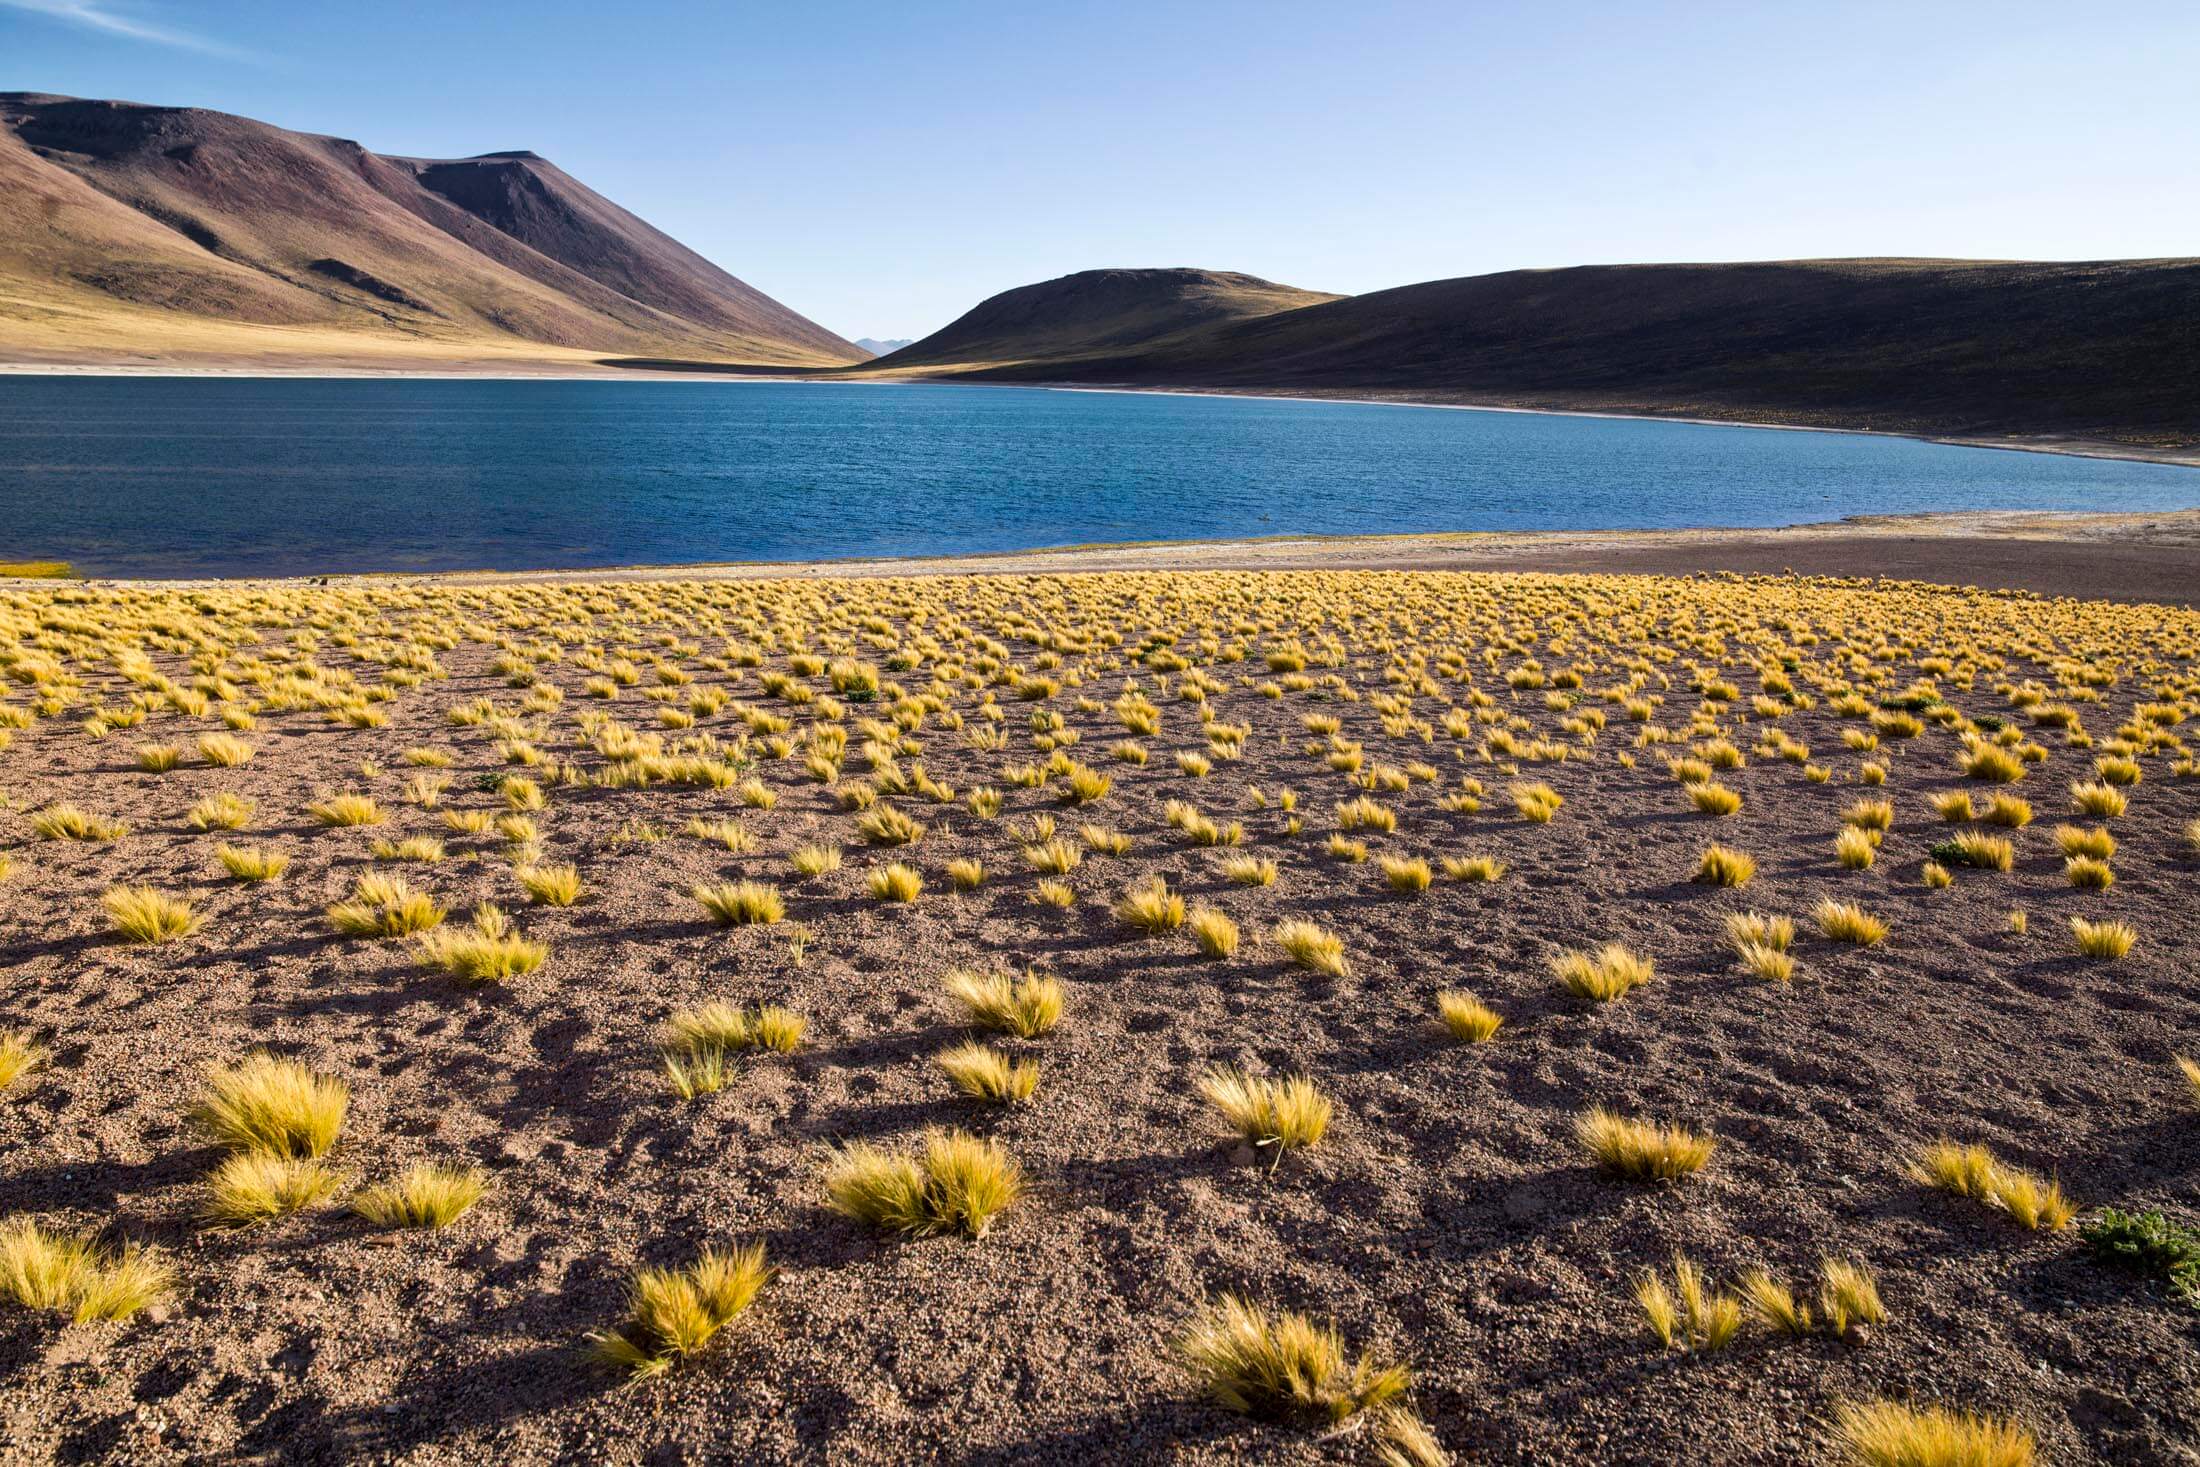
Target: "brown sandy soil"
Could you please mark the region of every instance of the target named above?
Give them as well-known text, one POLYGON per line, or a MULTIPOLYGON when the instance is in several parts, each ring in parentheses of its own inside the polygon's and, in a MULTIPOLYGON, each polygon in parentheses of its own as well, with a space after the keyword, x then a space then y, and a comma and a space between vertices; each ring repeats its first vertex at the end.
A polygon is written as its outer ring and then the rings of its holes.
MULTIPOLYGON (((1916 1149, 1946 1133, 2062 1181, 2079 1200, 2193 1213, 2194 1104, 2170 1056, 2200 1050, 2200 869, 2180 833, 2200 815, 2200 780, 2174 773, 2193 723, 2153 724, 2105 893, 2069 887, 2050 832, 2140 703, 2200 712, 2200 617, 2189 611, 1822 581, 1273 572, 999 577, 0 588, 0 659, 15 710, 49 704, 0 754, 10 877, 0 884, 0 1024, 37 1032, 53 1059, 0 1096, 0 1214, 155 1245, 179 1271, 173 1296, 130 1323, 85 1325, 0 1305, 0 1461, 1372 1462, 1370 1439, 1252 1423, 1204 1403, 1169 1346, 1203 1298, 1228 1289, 1336 1321, 1352 1345, 1413 1364, 1412 1405, 1457 1458, 1490 1462, 1836 1462, 1828 1421, 1846 1400, 1929 1401, 2018 1419, 2054 1463, 2176 1462, 2200 1453, 2195 1315, 2154 1284, 2094 1265, 2072 1231, 2040 1232, 1909 1179, 1916 1149), (256 1230, 199 1226, 216 1151, 183 1117, 209 1069, 259 1045, 348 1080, 353 1104, 332 1160, 356 1184, 432 1159, 487 1168, 487 1198, 444 1233, 382 1234, 330 1204, 256 1230), (765 686, 799 648, 869 660, 909 695, 921 768, 956 798, 884 797, 931 828, 906 852, 873 851, 801 756, 829 704, 786 702, 765 686), (1891 1316, 1860 1339, 1786 1341, 1755 1325, 1723 1354, 1659 1350, 1630 1302, 1633 1280, 1679 1248, 1724 1280, 1761 1265, 1801 1283, 1826 1253, 1870 1266, 1891 1316), (905 1146, 936 1124, 999 1137, 1032 1185, 983 1238, 883 1239, 827 1208, 821 1179, 836 1142, 905 1146), (440 834, 450 856, 402 868, 453 911, 493 898, 552 956, 504 986, 462 988, 398 942, 337 939, 321 915, 373 862, 373 838, 440 834), (713 1348, 652 1381, 622 1385, 582 1343, 620 1318, 629 1271, 739 1239, 763 1239, 781 1273, 713 1348), (930 1057, 968 1032, 941 984, 950 968, 1034 964, 1069 990, 1061 1028, 1027 1043, 1045 1075, 1028 1105, 994 1111, 955 1096, 930 1057), (578 866, 588 890, 572 908, 525 907, 506 848, 407 801, 405 749, 451 751, 446 808, 501 812, 499 729, 446 718, 484 699, 547 756, 540 858, 578 866), (2039 740, 2014 870, 1920 883, 1968 720, 2039 740), (1325 854, 1338 802, 1364 793, 1304 725, 1330 714, 1374 769, 1424 761, 1375 853, 1499 856, 1504 878, 1394 896, 1376 868, 1325 854), (724 1092, 681 1102, 656 1072, 664 1020, 705 1000, 785 1003, 810 1019, 799 1053, 744 1060, 724 1092), (1214 1062, 1313 1076, 1338 1109, 1324 1143, 1272 1166, 1239 1149, 1193 1083, 1214 1062), (707 786, 606 787, 583 713, 650 731, 704 688, 731 700, 663 739, 763 781, 772 809, 707 786), (1646 1187, 1600 1177, 1571 1136, 1593 1104, 1710 1130, 1719 1149, 1695 1178, 1646 1187), (1228 962, 1125 928, 1110 905, 1151 873, 1237 919, 1248 941, 1228 962), (1021 845, 1039 815, 1118 827, 1135 846, 1072 871, 1073 909, 1038 906, 1021 845), (1565 996, 1544 966, 1560 950, 1620 939, 1657 961, 1652 984, 1600 1009, 1565 996), (1925 677, 1955 711, 1867 757, 1843 747, 1842 686, 1888 701, 1925 677), (104 930, 100 891, 139 880, 191 899, 205 926, 169 946, 121 946, 104 930), (1085 810, 1008 781, 1050 711, 1114 789, 1085 810), (1734 818, 1697 816, 1664 765, 1715 726, 1747 754, 1734 818), (1722 922, 1751 907, 1798 918, 1796 982, 1760 983, 1736 969, 1722 922), (1273 887, 1238 887, 1163 817, 1169 799, 1242 824, 1244 848, 1279 864, 1273 887), (726 930, 702 922, 689 886, 739 876, 780 885, 788 921, 726 930), (1335 980, 1289 966, 1264 934, 1295 917, 1341 936, 1352 972, 1335 980), (1869 795, 1892 800, 1895 820, 1868 872, 1833 863, 1844 808, 1869 795), (1243 752, 1195 778, 1175 758, 1210 747, 1176 661, 1197 665, 1243 752), (109 844, 34 840, 28 815, 63 799, 132 826, 109 844), (1858 900, 1893 926, 1880 948, 1830 943, 1807 920, 1820 897, 1858 900), (251 763, 221 770, 190 752, 226 700, 256 712, 251 763), (1507 1020, 1488 1045, 1454 1044, 1431 1020, 1446 988, 1472 989, 1507 1020), (1143 767, 1109 759, 1127 678, 1163 710, 1143 767), (222 838, 287 851, 289 876, 257 889, 224 878, 211 853, 222 838), (2068 918, 2124 919, 2141 935, 2121 962, 2075 958, 2068 918), (1753 852, 1759 874, 1739 893, 1689 880, 1712 839, 1753 852), (384 826, 322 830, 305 807, 341 789, 374 794, 384 826), (195 833, 183 813, 222 789, 256 803, 244 832, 195 833), (898 853, 926 874, 915 904, 872 901, 864 874, 898 853), (2079 715, 2092 749, 2032 722, 2003 688, 2028 688, 2079 715), (593 647, 643 674, 607 702, 585 693, 593 647), (1781 663, 1812 704, 1766 719, 1751 702, 1781 663), (683 833, 690 818, 738 819, 757 840, 745 855, 683 833), (1507 791, 1537 779, 1566 797, 1548 825, 1520 818, 1507 791), (786 853, 817 840, 846 848, 840 871, 799 880, 786 853), (156 710, 95 740, 81 725, 140 696, 156 710), (743 727, 743 708, 788 719, 789 758, 743 727), (1755 749, 1773 722, 1831 776, 1755 749), (992 879, 957 896, 943 868, 981 857, 992 879), (138 772, 142 744, 186 749, 172 773, 138 772), (1302 682, 1265 666, 1296 643, 1311 654, 1302 682), (963 802, 981 784, 1006 795, 997 819, 963 802), (566 696, 522 713, 530 677, 566 696), (178 712, 196 674, 217 706, 178 712), (1698 669, 1740 692, 1707 705, 1698 669), (1272 800, 1294 790, 1303 832, 1272 800)), ((861 721, 893 714, 894 691, 848 704, 845 785, 866 777, 861 721)))

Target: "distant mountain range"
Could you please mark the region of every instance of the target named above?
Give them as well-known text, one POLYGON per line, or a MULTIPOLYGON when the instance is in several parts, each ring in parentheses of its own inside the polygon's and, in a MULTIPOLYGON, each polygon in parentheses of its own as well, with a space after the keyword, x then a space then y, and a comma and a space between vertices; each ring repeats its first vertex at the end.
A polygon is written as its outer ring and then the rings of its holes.
POLYGON ((1525 270, 1446 280, 1347 297, 1202 269, 1095 269, 1001 292, 921 341, 844 340, 745 284, 529 152, 440 160, 382 156, 346 140, 297 133, 217 112, 0 92, 0 363, 568 370, 651 369, 1076 384, 1319 395, 1721 419, 2045 443, 2054 438, 2175 455, 2200 446, 2200 259, 2063 263, 1866 259, 1525 270))
POLYGON ((858 348, 745 284, 527 151, 445 160, 380 156, 348 140, 302 134, 217 112, 0 92, 0 358, 121 362, 323 361, 395 366, 436 361, 586 365, 604 357, 690 357, 781 366, 827 366, 864 360, 858 348))
POLYGON ((996 295, 935 335, 860 369, 966 380, 1280 392, 1721 419, 1968 437, 2065 437, 2160 451, 2200 446, 2200 259, 2057 264, 1891 259, 1736 264, 1612 266, 1513 272, 1425 283, 1354 297, 1319 296, 1243 276, 1188 270, 1086 272, 996 295))
POLYGON ((855 339, 855 345, 875 357, 883 356, 910 345, 913 339, 880 339, 865 337, 855 339))

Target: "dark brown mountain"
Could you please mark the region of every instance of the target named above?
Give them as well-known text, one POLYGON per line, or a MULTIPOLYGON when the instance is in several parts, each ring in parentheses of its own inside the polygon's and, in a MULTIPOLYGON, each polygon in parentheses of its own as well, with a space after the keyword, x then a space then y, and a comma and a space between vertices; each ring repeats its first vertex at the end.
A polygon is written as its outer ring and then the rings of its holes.
POLYGON ((883 368, 987 364, 1013 369, 1047 363, 1058 369, 1068 364, 1150 350, 1200 328, 1258 318, 1338 299, 1335 295, 1298 289, 1242 274, 1182 268, 1090 270, 1003 292, 986 300, 938 332, 878 360, 883 368))
POLYGON ((0 93, 0 352, 33 358, 326 360, 584 363, 602 357, 674 357, 719 363, 820 367, 862 360, 857 349, 725 272, 533 154, 510 152, 449 161, 378 156, 352 141, 297 133, 220 112, 0 93))
POLYGON ((2200 444, 2200 261, 2185 259, 2065 263, 1871 259, 1740 264, 1609 266, 1514 272, 1432 282, 1198 326, 1135 345, 1061 355, 1056 332, 1037 322, 1023 339, 993 331, 958 359, 955 326, 877 365, 930 364, 929 376, 1313 393, 1718 418, 1960 436, 2054 436, 2171 450, 2200 444))

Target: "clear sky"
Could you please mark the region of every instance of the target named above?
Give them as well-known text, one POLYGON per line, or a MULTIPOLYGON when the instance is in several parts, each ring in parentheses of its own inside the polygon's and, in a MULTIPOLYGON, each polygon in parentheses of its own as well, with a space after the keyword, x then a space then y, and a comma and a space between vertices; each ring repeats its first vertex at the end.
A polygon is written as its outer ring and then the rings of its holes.
POLYGON ((1094 266, 1197 264, 1343 293, 1500 269, 1602 262, 1905 254, 2067 259, 2200 253, 2200 5, 2142 0, 2092 6, 2012 0, 1490 4, 1459 0, 1049 0, 858 3, 854 0, 534 0, 526 5, 402 0, 0 0, 0 87, 216 108, 397 153, 447 156, 528 147, 780 300, 847 336, 922 336, 996 290, 1094 266))

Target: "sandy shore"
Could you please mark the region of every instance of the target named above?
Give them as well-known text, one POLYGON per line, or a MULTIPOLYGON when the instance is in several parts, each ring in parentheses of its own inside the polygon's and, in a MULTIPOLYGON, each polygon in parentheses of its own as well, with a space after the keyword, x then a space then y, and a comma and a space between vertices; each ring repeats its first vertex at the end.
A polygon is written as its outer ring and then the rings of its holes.
POLYGON ((441 582, 639 581, 1066 574, 1145 570, 1442 570, 1573 573, 1800 575, 1952 584, 2099 600, 2200 604, 2200 510, 2155 514, 2053 514, 2006 512, 1868 517, 1766 530, 1681 530, 1492 534, 1430 534, 1125 543, 945 557, 739 563, 445 574, 405 578, 441 582))

